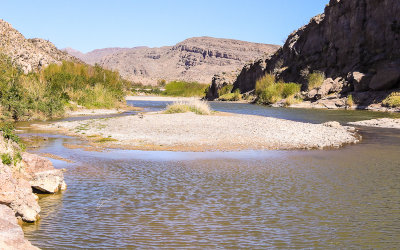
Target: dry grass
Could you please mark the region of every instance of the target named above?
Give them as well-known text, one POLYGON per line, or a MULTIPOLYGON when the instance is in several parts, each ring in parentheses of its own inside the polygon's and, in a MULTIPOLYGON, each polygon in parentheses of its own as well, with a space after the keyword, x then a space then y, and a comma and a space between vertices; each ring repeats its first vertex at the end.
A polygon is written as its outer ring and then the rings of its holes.
POLYGON ((187 101, 178 101, 171 104, 166 107, 165 113, 169 114, 176 113, 180 113, 193 112, 197 114, 204 115, 210 115, 212 111, 208 103, 208 102, 195 99, 187 101))

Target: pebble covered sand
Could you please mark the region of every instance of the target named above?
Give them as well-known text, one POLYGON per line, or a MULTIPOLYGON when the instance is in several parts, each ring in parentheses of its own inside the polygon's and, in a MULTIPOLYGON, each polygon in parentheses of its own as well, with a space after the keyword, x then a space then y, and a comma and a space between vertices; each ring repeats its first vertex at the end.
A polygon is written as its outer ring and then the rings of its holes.
POLYGON ((124 148, 150 150, 198 151, 217 150, 277 149, 307 149, 333 147, 339 147, 345 144, 358 142, 358 137, 355 133, 355 129, 350 127, 344 127, 335 122, 324 124, 312 124, 260 116, 219 113, 211 115, 197 115, 193 113, 165 114, 154 113, 146 114, 142 117, 136 115, 121 117, 80 121, 60 122, 50 124, 43 128, 62 131, 67 134, 84 136, 93 142, 102 140, 103 144, 108 146, 112 145, 124 148), (113 138, 108 140, 103 138, 113 138))
POLYGON ((348 123, 352 125, 365 126, 374 127, 387 128, 391 128, 400 129, 400 119, 382 118, 378 119, 374 119, 361 121, 348 123))

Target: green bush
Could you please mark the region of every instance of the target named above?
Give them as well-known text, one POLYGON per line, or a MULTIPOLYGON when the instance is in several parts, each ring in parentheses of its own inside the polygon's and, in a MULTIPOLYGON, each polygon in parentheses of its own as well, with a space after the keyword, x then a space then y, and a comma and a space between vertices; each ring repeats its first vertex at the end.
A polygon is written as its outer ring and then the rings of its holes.
POLYGON ((164 95, 171 96, 193 97, 204 97, 207 89, 208 88, 208 84, 203 84, 195 82, 173 81, 174 82, 170 82, 165 86, 165 90, 163 93, 164 95))
POLYGON ((10 165, 12 162, 12 158, 9 154, 5 153, 1 155, 2 163, 6 165, 10 165))
POLYGON ((270 74, 266 74, 265 76, 260 79, 256 82, 256 94, 258 103, 266 104, 270 104, 275 103, 283 99, 293 96, 299 92, 300 92, 300 84, 292 83, 277 82, 275 76, 270 74))
POLYGON ((224 86, 219 90, 218 91, 219 96, 221 96, 231 93, 233 88, 233 85, 226 85, 224 86))
POLYGON ((64 113, 65 108, 71 100, 72 101, 88 108, 109 108, 121 105, 129 82, 122 80, 117 72, 106 70, 98 66, 92 66, 70 62, 64 62, 60 65, 56 64, 52 64, 39 72, 36 72, 25 75, 20 69, 14 66, 9 58, 4 55, 0 55, 0 97, 1 115, 3 119, 23 120, 32 119, 42 119, 60 116, 64 113))
POLYGON ((308 75, 307 79, 308 81, 308 90, 309 90, 320 87, 323 83, 325 79, 325 74, 322 72, 316 71, 308 75))
POLYGON ((392 93, 382 101, 382 103, 384 106, 391 107, 400 107, 400 92, 396 92, 392 93))
POLYGON ((228 93, 223 95, 218 98, 218 100, 223 101, 238 101, 242 99, 242 94, 240 94, 240 90, 238 89, 237 89, 232 93, 228 93))

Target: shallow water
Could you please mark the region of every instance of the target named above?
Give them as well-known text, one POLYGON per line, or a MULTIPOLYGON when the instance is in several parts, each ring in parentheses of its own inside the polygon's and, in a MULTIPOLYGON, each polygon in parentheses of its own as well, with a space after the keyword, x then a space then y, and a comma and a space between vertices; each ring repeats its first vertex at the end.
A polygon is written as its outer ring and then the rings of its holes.
MULTIPOLYGON (((361 128, 363 142, 336 150, 320 151, 252 151, 230 152, 161 152, 112 150, 105 152, 89 152, 78 149, 63 148, 63 142, 77 143, 79 139, 62 136, 52 136, 47 144, 38 150, 75 160, 75 165, 53 160, 56 167, 69 169, 65 174, 68 190, 62 194, 41 196, 42 218, 38 224, 23 226, 26 237, 34 244, 44 249, 83 248, 240 248, 292 247, 303 248, 400 248, 400 130, 369 128, 361 128)), ((262 115, 312 122, 338 120, 343 122, 380 117, 388 114, 356 111, 329 111, 290 109, 273 109, 254 105, 238 104, 211 103, 215 110, 262 115)), ((164 107, 165 103, 146 103, 154 110, 164 107)), ((135 106, 147 105, 135 102, 135 106)))

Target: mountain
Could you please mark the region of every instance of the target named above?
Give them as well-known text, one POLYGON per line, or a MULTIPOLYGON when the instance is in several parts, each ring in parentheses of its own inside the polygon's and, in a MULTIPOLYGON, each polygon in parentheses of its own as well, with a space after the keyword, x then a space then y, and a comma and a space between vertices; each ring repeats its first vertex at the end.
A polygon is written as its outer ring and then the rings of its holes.
POLYGON ((247 63, 262 56, 274 53, 280 47, 277 45, 263 44, 247 42, 229 39, 223 39, 208 37, 197 37, 187 39, 173 46, 168 46, 157 48, 140 47, 130 48, 110 48, 97 50, 84 54, 71 49, 66 49, 67 52, 90 64, 97 63, 106 68, 116 70, 126 79, 145 84, 156 84, 158 80, 164 79, 168 81, 176 80, 193 81, 204 83, 210 83, 214 75, 222 72, 237 74, 240 69, 247 63))
POLYGON ((27 39, 20 33, 4 20, 0 19, 0 52, 8 56, 26 73, 39 69, 53 63, 59 63, 64 60, 69 61, 79 61, 78 59, 58 49, 49 41, 37 38, 31 39, 27 39))
POLYGON ((256 80, 266 73, 274 73, 278 78, 288 82, 295 82, 302 83, 302 89, 307 90, 307 78, 310 73, 318 71, 324 73, 327 79, 320 88, 307 94, 306 98, 314 101, 332 93, 338 93, 340 98, 351 93, 358 103, 365 105, 381 101, 385 96, 378 96, 383 90, 389 93, 391 89, 400 87, 400 14, 400 0, 331 0, 325 9, 324 13, 311 19, 309 24, 290 34, 284 46, 271 57, 254 63, 243 68, 234 84, 234 89, 239 88, 242 93, 254 89, 256 80))

